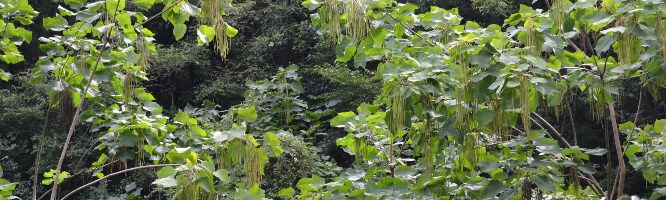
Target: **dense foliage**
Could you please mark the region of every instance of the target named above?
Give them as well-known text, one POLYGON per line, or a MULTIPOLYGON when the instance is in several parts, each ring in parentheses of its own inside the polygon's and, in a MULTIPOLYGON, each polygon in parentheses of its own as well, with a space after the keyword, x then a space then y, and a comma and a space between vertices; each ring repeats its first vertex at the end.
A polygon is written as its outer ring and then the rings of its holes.
POLYGON ((661 0, 555 0, 542 2, 497 0, 450 1, 340 0, 269 1, 193 0, 72 0, 56 1, 0 0, 1 23, 0 118, 0 196, 4 199, 24 198, 77 199, 150 199, 166 197, 177 199, 538 199, 618 199, 631 194, 656 200, 666 195, 666 140, 666 102, 662 96, 666 83, 666 3, 661 0))

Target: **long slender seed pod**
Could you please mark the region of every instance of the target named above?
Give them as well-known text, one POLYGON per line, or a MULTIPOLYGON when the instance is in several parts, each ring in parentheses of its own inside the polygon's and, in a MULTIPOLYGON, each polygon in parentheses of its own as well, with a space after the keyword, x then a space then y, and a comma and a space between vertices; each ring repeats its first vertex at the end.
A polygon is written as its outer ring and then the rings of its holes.
POLYGON ((552 11, 554 18, 554 22, 557 26, 558 31, 562 31, 563 26, 564 22, 565 21, 567 16, 565 10, 565 1, 567 0, 553 0, 552 5, 552 11))
POLYGON ((331 37, 333 43, 336 43, 341 34, 341 30, 340 23, 341 16, 338 7, 338 0, 324 0, 322 6, 318 9, 318 13, 320 18, 320 22, 322 27, 328 27, 330 32, 329 33, 331 37))
POLYGON ((246 186, 248 189, 255 185, 256 184, 260 184, 261 179, 261 175, 260 156, 258 152, 257 148, 250 145, 246 148, 247 152, 247 156, 245 162, 245 170, 247 177, 246 182, 246 186))
POLYGON ((508 121, 507 123, 508 118, 507 113, 502 109, 501 100, 492 100, 489 105, 490 109, 492 109, 495 114, 495 115, 493 119, 488 126, 490 130, 495 136, 498 141, 508 141, 510 133, 509 128, 508 121))
POLYGON ((345 27, 346 33, 358 43, 364 39, 367 35, 370 29, 370 25, 369 18, 366 13, 364 8, 364 4, 365 0, 351 0, 351 2, 345 4, 345 8, 344 11, 347 18, 345 27))
MULTIPOLYGON (((655 31, 657 37, 658 45, 657 49, 662 58, 662 62, 661 64, 662 70, 666 71, 666 29, 664 26, 664 22, 662 16, 662 12, 657 10, 655 21, 656 24, 655 31)), ((662 78, 652 78, 648 86, 648 90, 653 97, 654 102, 658 102, 661 98, 661 86, 666 83, 666 79, 662 78)))
POLYGON ((222 13, 223 7, 222 1, 218 0, 201 0, 201 5, 202 21, 207 24, 208 24, 214 28, 216 33, 215 40, 215 51, 220 54, 220 55, 224 60, 229 53, 230 47, 230 39, 226 32, 228 25, 222 17, 222 13))
POLYGON ((520 87, 520 91, 521 113, 521 117, 523 124, 525 134, 529 134, 529 133, 531 129, 530 114, 531 114, 530 107, 529 82, 526 76, 522 75, 519 77, 520 87))

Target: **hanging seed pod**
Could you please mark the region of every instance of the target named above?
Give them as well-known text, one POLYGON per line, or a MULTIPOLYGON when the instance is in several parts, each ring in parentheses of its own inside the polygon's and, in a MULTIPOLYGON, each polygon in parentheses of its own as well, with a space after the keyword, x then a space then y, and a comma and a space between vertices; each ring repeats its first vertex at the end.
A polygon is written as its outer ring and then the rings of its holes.
POLYGON ((127 110, 130 106, 130 101, 132 100, 133 96, 133 91, 134 85, 133 76, 130 69, 125 69, 125 72, 123 82, 123 95, 124 99, 123 103, 127 110))
POLYGON ((530 19, 525 22, 526 23, 525 27, 527 32, 526 33, 526 40, 525 47, 527 47, 527 53, 534 56, 540 56, 541 49, 542 43, 539 41, 538 30, 536 30, 536 26, 530 19))
POLYGON ((367 150, 367 148, 365 146, 367 138, 366 137, 363 137, 359 138, 355 138, 355 148, 354 152, 355 156, 355 160, 359 165, 363 163, 364 162, 366 158, 365 159, 366 154, 365 150, 367 150))
POLYGON ((213 24, 217 23, 221 20, 222 20, 220 13, 223 8, 221 2, 223 1, 215 0, 202 0, 200 1, 201 7, 201 13, 203 22, 207 24, 213 24))
MULTIPOLYGON (((657 37, 658 45, 659 43, 658 49, 662 58, 662 67, 665 72, 666 70, 666 29, 664 26, 664 22, 662 16, 662 12, 657 10, 655 22, 656 23, 655 32, 657 37)), ((656 98, 654 99, 658 99, 660 98, 656 98)))
POLYGON ((75 110, 76 110, 73 101, 71 91, 68 86, 62 91, 58 92, 56 95, 60 97, 59 102, 60 100, 59 106, 66 123, 68 124, 72 122, 75 110))
POLYGON ((446 20, 442 20, 439 24, 441 30, 442 30, 440 42, 443 44, 448 44, 450 41, 450 34, 449 36, 450 31, 449 22, 446 20))
POLYGON ((186 200, 193 199, 200 199, 200 193, 201 189, 200 188, 193 179, 195 178, 195 176, 194 172, 189 171, 178 174, 176 178, 180 183, 184 183, 186 184, 183 188, 179 195, 176 196, 180 197, 178 199, 186 200))
POLYGON ((565 1, 567 0, 553 0, 552 4, 553 14, 554 22, 557 26, 558 31, 562 31, 563 26, 564 22, 565 21, 567 16, 565 10, 565 1))
MULTIPOLYGON (((618 42, 616 47, 616 51, 618 55, 618 60, 620 64, 625 65, 629 65, 634 63, 638 61, 641 52, 640 49, 642 49, 639 39, 635 36, 629 33, 631 31, 625 31, 619 34, 618 38, 618 42)), ((625 27, 629 28, 637 24, 637 15, 631 14, 623 18, 620 24, 625 27)))
POLYGON ((508 121, 508 113, 504 112, 501 106, 501 100, 492 100, 489 105, 490 109, 492 109, 495 114, 493 119, 488 126, 490 130, 495 136, 497 141, 508 141, 510 136, 508 121))
POLYGON ((431 142, 430 119, 429 117, 424 121, 424 125, 422 128, 420 133, 421 135, 421 139, 420 143, 421 147, 421 153, 420 151, 423 161, 423 163, 425 167, 428 174, 429 175, 433 175, 434 173, 434 155, 431 148, 431 142))
POLYGON ((607 12, 611 14, 615 14, 617 12, 617 8, 614 3, 613 0, 602 0, 602 1, 601 5, 603 9, 607 11, 607 12))
POLYGON ((245 170, 247 177, 246 182, 246 186, 248 189, 255 185, 256 184, 260 184, 261 179, 261 175, 260 156, 258 151, 256 147, 250 146, 246 147, 247 152, 247 156, 245 162, 245 170))
POLYGON ((346 33, 357 43, 363 40, 367 35, 370 29, 369 17, 366 14, 364 4, 365 0, 351 0, 351 2, 345 4, 344 12, 347 17, 347 21, 345 27, 346 33))
POLYGON ((478 133, 474 132, 471 132, 465 135, 465 143, 463 147, 463 151, 462 153, 464 158, 467 162, 468 163, 470 168, 475 168, 478 162, 478 158, 479 150, 478 146, 479 142, 479 137, 478 133))
POLYGON ((216 32, 215 37, 215 51, 220 54, 220 55, 224 60, 229 52, 230 46, 229 37, 226 32, 228 25, 224 20, 221 13, 223 9, 222 1, 216 0, 201 0, 201 10, 202 20, 205 24, 209 24, 210 26, 214 27, 216 32))
POLYGON ((141 166, 144 165, 144 152, 143 148, 145 144, 145 139, 141 136, 143 136, 143 134, 139 134, 140 136, 137 142, 135 158, 135 163, 137 166, 141 166))
MULTIPOLYGON (((456 128, 459 130, 467 130, 471 127, 476 127, 476 122, 474 118, 474 114, 475 108, 467 108, 466 105, 476 105, 475 99, 473 95, 471 95, 472 89, 470 86, 470 79, 472 75, 472 71, 471 66, 464 52, 457 52, 457 62, 460 66, 461 73, 458 79, 458 86, 455 90, 455 94, 457 102, 456 107, 456 128)), ((458 48, 463 49, 468 44, 463 44, 458 48)))
POLYGON ((220 22, 214 25, 216 32, 215 42, 216 41, 215 51, 220 54, 220 56, 224 59, 225 59, 229 52, 230 48, 230 43, 229 41, 230 39, 226 33, 226 30, 228 25, 225 21, 220 21, 220 22))
POLYGON ((338 9, 338 0, 324 0, 323 4, 317 11, 320 18, 320 22, 322 27, 329 27, 331 37, 333 43, 336 43, 338 38, 340 38, 341 32, 340 22, 341 16, 338 9))
POLYGON ((527 79, 524 75, 520 75, 519 79, 520 85, 519 87, 520 91, 521 114, 521 117, 524 129, 525 134, 529 134, 530 129, 531 131, 530 110, 530 104, 529 87, 529 83, 527 79))
POLYGON ((599 89, 595 88, 589 88, 588 101, 588 102, 590 106, 590 113, 592 113, 593 119, 598 121, 601 122, 605 120, 608 115, 608 111, 607 111, 605 103, 603 101, 603 97, 604 93, 599 89))
POLYGON ((147 45, 148 43, 143 37, 139 37, 137 48, 137 51, 139 55, 139 59, 137 64, 141 67, 140 70, 145 72, 149 66, 148 58, 150 53, 149 53, 147 45))
MULTIPOLYGON (((420 139, 421 152, 420 153, 428 175, 434 175, 434 156, 433 152, 431 148, 431 118, 430 114, 426 113, 425 119, 422 126, 421 125, 420 134, 421 134, 420 139)), ((434 106, 429 95, 426 95, 421 97, 421 102, 424 106, 426 108, 432 109, 434 106)))
POLYGON ((404 104, 404 92, 402 87, 401 86, 397 86, 394 91, 391 98, 391 109, 392 113, 390 127, 391 137, 398 134, 398 131, 402 130, 404 124, 404 120, 405 116, 404 115, 405 111, 404 104))
POLYGON ((655 103, 659 101, 661 98, 661 84, 654 80, 652 80, 646 85, 648 86, 648 90, 652 96, 655 103))

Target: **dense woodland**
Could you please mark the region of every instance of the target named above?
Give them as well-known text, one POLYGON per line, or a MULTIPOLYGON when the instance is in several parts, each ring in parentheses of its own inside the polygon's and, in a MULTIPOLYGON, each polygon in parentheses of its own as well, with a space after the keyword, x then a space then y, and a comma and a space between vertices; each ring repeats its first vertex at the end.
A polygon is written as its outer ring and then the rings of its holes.
POLYGON ((0 198, 5 199, 426 199, 666 199, 666 73, 666 2, 660 0, 446 0, 153 0, 0 0, 0 198))

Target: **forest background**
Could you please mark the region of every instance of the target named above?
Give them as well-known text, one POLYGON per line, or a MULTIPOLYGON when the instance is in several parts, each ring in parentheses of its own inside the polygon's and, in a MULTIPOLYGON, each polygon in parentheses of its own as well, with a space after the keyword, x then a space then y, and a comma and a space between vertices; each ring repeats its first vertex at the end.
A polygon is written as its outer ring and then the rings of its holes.
MULTIPOLYGON (((371 171, 376 169, 357 163, 359 153, 339 143, 351 130, 335 122, 343 113, 356 112, 360 113, 385 92, 385 82, 376 75, 381 63, 373 60, 360 67, 349 58, 341 60, 347 50, 331 41, 330 34, 313 23, 310 15, 315 12, 299 1, 275 0, 236 0, 225 8, 224 20, 238 31, 229 39, 228 54, 221 56, 217 45, 201 45, 200 25, 206 20, 189 20, 182 38, 175 34, 173 21, 158 19, 142 25, 154 32, 155 55, 146 58, 145 80, 130 83, 144 88, 149 93, 145 98, 157 103, 165 116, 177 116, 181 113, 199 117, 201 127, 232 127, 225 112, 235 113, 244 120, 248 119, 243 113, 258 101, 267 110, 254 112, 247 124, 248 130, 272 132, 270 137, 260 137, 262 142, 277 140, 276 145, 270 144, 266 161, 261 161, 260 196, 270 198, 297 196, 307 198, 310 191, 325 191, 303 181, 318 181, 316 177, 330 179, 348 175, 358 168, 371 171), (284 189, 289 187, 301 189, 297 192, 284 189), (270 113, 283 113, 287 116, 275 116, 270 113), (264 95, 259 98, 253 91, 264 95)), ((2 72, 12 75, 0 83, 0 178, 16 183, 11 185, 0 182, 2 191, 24 199, 45 198, 50 194, 53 172, 57 165, 70 123, 77 107, 63 102, 74 101, 51 83, 33 81, 35 70, 44 55, 44 41, 37 39, 52 37, 53 29, 47 30, 50 17, 62 12, 62 6, 68 7, 67 1, 28 0, 38 14, 24 28, 32 33, 32 40, 17 47, 26 59, 12 64, 2 63, 2 72)), ((549 109, 537 109, 567 141, 582 148, 586 153, 596 155, 588 158, 586 164, 604 191, 617 173, 617 163, 609 115, 600 120, 591 110, 595 109, 586 95, 576 93, 567 97, 569 114, 557 116, 549 109), (592 151, 599 148, 608 149, 608 152, 592 151)), ((125 149, 112 153, 96 150, 101 146, 110 144, 103 126, 82 117, 72 139, 63 164, 66 177, 58 190, 60 197, 107 174, 147 164, 147 159, 141 161, 123 153, 125 149)), ((75 194, 74 199, 150 199, 170 197, 184 192, 154 181, 164 179, 156 167, 111 177, 75 194)), ((481 25, 502 24, 525 5, 533 9, 549 10, 552 2, 524 0, 417 0, 408 2, 419 8, 414 13, 423 13, 435 6, 449 10, 456 8, 462 18, 460 24, 473 21, 481 25)), ((618 84, 615 111, 619 122, 633 122, 630 128, 646 126, 666 117, 666 99, 660 98, 664 91, 663 84, 648 92, 643 80, 629 79, 618 84)), ((647 180, 640 169, 628 167, 624 194, 651 197, 659 184, 647 180)), ((226 175, 227 181, 241 184, 226 189, 242 188, 250 175, 226 175)), ((142 12, 147 16, 159 15, 168 5, 157 4, 142 12)), ((469 194, 477 199, 487 194, 483 189, 476 188, 479 194, 469 194)), ((135 4, 127 3, 126 11, 141 10, 135 4)), ((84 107, 82 113, 97 112, 95 106, 84 107)), ((511 131, 518 136, 524 127, 518 125, 511 131)), ((556 188, 566 190, 570 183, 566 181, 556 188)), ((252 197, 253 187, 248 184, 245 192, 252 197)), ((627 144, 627 132, 623 132, 622 145, 627 144)), ((215 183, 227 182, 216 174, 215 183)), ((511 188, 491 194, 511 193, 511 188)), ((387 172, 394 173, 394 167, 387 167, 387 172)), ((484 181, 485 187, 496 182, 484 181)), ((394 182, 392 186, 408 188, 394 182)), ((187 188, 182 180, 177 185, 187 188)), ((543 183, 527 187, 539 188, 543 183)), ((199 1, 189 0, 195 6, 199 1)), ((413 171, 405 169, 407 175, 413 171)), ((413 154, 405 157, 418 157, 413 154)))

